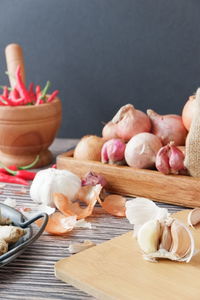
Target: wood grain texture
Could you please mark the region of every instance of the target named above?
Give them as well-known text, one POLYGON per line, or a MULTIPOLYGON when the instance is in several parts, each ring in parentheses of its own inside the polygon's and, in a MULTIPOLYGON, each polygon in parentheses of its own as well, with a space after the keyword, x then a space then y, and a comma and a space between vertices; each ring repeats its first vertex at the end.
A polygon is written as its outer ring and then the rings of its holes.
MULTIPOLYGON (((41 300, 39 299, 61 300, 65 299, 72 300, 95 299, 94 297, 90 296, 74 287, 55 278, 54 271, 54 264, 61 259, 70 256, 67 248, 71 242, 80 242, 86 239, 90 239, 97 244, 101 243, 130 231, 132 227, 125 218, 119 218, 106 214, 99 206, 95 207, 93 215, 86 220, 92 223, 92 229, 75 229, 68 235, 64 237, 52 236, 45 233, 20 256, 10 264, 0 269, 0 299, 5 300, 41 300)), ((18 206, 31 206, 32 202, 29 195, 29 190, 27 187, 27 194, 23 195, 15 195, 14 191, 21 189, 21 186, 8 183, 4 189, 0 188, 0 201, 2 202, 8 197, 16 199, 18 206)), ((54 153, 54 157, 70 148, 76 144, 78 140, 62 139, 56 139, 50 149, 54 153)), ((167 207, 170 212, 175 212, 183 208, 177 206, 159 203, 159 207, 167 207)))
POLYGON ((40 160, 37 166, 40 167, 48 164, 52 161, 53 155, 46 149, 50 146, 54 139, 61 122, 61 103, 58 98, 50 103, 46 103, 42 105, 35 106, 18 106, 13 108, 12 106, 0 106, 0 152, 1 162, 9 166, 14 164, 18 166, 22 165, 26 165, 30 163, 35 159, 36 155, 40 154, 40 160))
POLYGON ((200 179, 187 176, 177 175, 165 175, 157 171, 132 168, 126 166, 122 166, 103 164, 99 162, 91 161, 76 160, 72 157, 73 153, 73 149, 67 153, 59 155, 57 159, 57 165, 59 169, 68 169, 80 176, 84 176, 89 171, 93 171, 102 174, 108 182, 108 186, 107 187, 109 191, 128 196, 139 196, 149 198, 157 201, 190 207, 195 207, 200 206, 200 179))
MULTIPOLYGON (((191 299, 195 300, 199 299, 199 293, 200 289, 198 280, 200 273, 200 253, 195 256, 190 263, 173 262, 168 260, 160 260, 159 263, 152 263, 144 260, 141 253, 136 240, 133 236, 133 232, 129 232, 119 237, 113 239, 98 246, 89 249, 67 258, 63 259, 56 263, 55 268, 55 273, 58 278, 75 286, 91 294, 99 299, 106 300, 118 299, 129 300, 135 299, 140 300, 146 299, 153 300, 159 299, 168 300, 191 299)), ((181 218, 186 217, 189 211, 181 212, 181 218)), ((196 236, 198 246, 200 246, 199 230, 196 236)), ((179 212, 175 215, 179 220, 179 212)))

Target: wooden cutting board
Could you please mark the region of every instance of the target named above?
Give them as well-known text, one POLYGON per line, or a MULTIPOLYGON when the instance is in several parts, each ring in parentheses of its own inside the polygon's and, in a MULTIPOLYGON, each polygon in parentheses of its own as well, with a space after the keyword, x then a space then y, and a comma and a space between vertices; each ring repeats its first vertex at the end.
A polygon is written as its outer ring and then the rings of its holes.
MULTIPOLYGON (((55 264, 55 273, 56 277, 94 296, 98 299, 107 300, 115 299, 120 300, 156 300, 160 299, 165 300, 200 300, 200 253, 193 257, 189 263, 174 262, 167 260, 161 260, 157 263, 148 262, 143 259, 136 241, 133 237, 133 231, 126 234, 122 235, 107 242, 103 243, 67 258, 62 259, 55 264)), ((200 250, 200 227, 195 230, 192 230, 195 238, 196 248, 200 250)), ((185 210, 174 215, 179 219, 186 223, 186 221, 189 210, 185 210)))

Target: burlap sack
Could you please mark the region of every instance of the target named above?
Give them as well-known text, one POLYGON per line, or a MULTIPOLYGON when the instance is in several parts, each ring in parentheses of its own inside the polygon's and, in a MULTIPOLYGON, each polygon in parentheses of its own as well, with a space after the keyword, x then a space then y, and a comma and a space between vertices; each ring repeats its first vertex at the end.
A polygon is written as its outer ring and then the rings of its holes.
POLYGON ((190 129, 186 140, 185 159, 184 164, 185 166, 188 170, 191 176, 198 177, 200 177, 200 89, 199 87, 196 93, 195 106, 195 113, 193 117, 190 129))

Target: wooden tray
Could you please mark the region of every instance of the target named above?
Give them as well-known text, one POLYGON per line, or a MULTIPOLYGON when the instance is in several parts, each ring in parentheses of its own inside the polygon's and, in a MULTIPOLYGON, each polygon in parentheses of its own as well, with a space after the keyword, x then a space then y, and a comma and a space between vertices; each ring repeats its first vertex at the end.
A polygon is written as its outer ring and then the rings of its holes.
POLYGON ((165 175, 157 171, 133 168, 125 166, 109 165, 94 161, 84 161, 73 159, 73 150, 72 150, 57 156, 57 165, 58 169, 66 169, 80 176, 84 176, 89 171, 97 172, 103 175, 108 182, 107 190, 109 191, 127 196, 139 196, 162 202, 190 207, 195 207, 200 206, 200 178, 196 178, 182 175, 165 175))
MULTIPOLYGON (((157 263, 148 262, 143 259, 135 238, 133 238, 133 232, 129 232, 111 240, 59 261, 55 265, 55 273, 56 277, 94 296, 98 299, 107 300, 134 300, 132 299, 143 300, 147 299, 150 300, 178 300, 182 299, 193 300, 200 300, 200 287, 199 283, 200 271, 200 252, 188 263, 173 262, 168 260, 161 260, 157 263)), ((198 226, 197 230, 192 230, 194 236, 196 249, 200 250, 200 236, 199 232, 200 228, 198 226)), ((175 214, 175 217, 185 222, 186 224, 188 209, 175 214)))

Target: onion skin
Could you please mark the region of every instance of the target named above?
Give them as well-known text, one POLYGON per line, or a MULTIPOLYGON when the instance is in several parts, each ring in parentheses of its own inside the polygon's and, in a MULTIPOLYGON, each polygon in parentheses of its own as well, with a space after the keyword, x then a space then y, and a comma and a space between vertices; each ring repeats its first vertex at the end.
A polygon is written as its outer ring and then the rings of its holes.
POLYGON ((189 131, 191 124, 192 120, 195 110, 195 100, 194 102, 195 98, 195 95, 191 95, 193 96, 190 96, 188 100, 185 104, 182 111, 182 117, 183 123, 186 129, 189 131))
POLYGON ((175 145, 177 145, 181 146, 185 145, 185 140, 187 135, 187 131, 184 126, 183 124, 182 117, 178 115, 173 114, 165 115, 160 115, 158 114, 154 111, 148 108, 147 113, 148 115, 151 120, 152 126, 152 133, 159 137, 164 145, 166 145, 172 141, 173 141, 175 145))
POLYGON ((109 122, 104 126, 102 134, 104 138, 108 139, 115 138, 119 138, 125 141, 128 141, 135 135, 142 132, 150 132, 151 128, 151 123, 149 117, 143 112, 134 108, 134 106, 130 104, 125 104, 127 105, 122 106, 118 111, 111 121, 109 122))
POLYGON ((160 139, 156 136, 150 133, 139 133, 130 139, 126 146, 125 153, 125 159, 127 163, 130 167, 133 167, 141 169, 152 168, 155 166, 155 162, 157 153, 162 146, 160 139))
POLYGON ((77 145, 74 151, 74 158, 80 160, 84 160, 101 161, 101 150, 103 145, 105 141, 106 140, 102 138, 94 135, 89 135, 82 137, 82 138, 77 145))
POLYGON ((111 121, 109 121, 104 127, 102 131, 102 134, 103 138, 107 139, 110 140, 108 139, 118 138, 117 133, 117 124, 116 124, 111 121))

